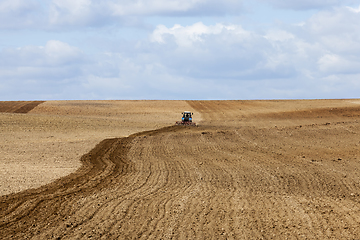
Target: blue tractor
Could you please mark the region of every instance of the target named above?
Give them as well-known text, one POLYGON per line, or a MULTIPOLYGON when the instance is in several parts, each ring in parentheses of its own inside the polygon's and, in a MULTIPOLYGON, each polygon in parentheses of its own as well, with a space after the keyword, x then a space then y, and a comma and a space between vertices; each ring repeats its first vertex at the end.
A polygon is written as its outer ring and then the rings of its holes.
POLYGON ((193 113, 192 113, 189 111, 185 111, 181 114, 183 115, 182 117, 182 121, 178 121, 177 120, 176 125, 185 125, 196 126, 196 123, 192 122, 192 119, 193 113))

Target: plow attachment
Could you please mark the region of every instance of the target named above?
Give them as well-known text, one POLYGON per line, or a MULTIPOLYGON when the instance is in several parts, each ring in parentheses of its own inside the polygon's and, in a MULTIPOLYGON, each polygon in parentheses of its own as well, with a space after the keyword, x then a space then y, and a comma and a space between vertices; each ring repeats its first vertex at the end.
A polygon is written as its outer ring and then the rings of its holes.
POLYGON ((192 126, 196 126, 196 123, 187 121, 177 121, 176 124, 177 125, 192 126))

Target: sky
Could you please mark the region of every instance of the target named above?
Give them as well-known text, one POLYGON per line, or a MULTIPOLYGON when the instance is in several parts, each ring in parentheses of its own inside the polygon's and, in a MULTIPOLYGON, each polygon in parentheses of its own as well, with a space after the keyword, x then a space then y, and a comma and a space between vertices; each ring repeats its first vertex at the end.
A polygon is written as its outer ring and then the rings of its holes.
POLYGON ((116 99, 202 100, 303 99, 360 98, 360 0, 157 0, 0 0, 0 100, 99 100, 116 99))

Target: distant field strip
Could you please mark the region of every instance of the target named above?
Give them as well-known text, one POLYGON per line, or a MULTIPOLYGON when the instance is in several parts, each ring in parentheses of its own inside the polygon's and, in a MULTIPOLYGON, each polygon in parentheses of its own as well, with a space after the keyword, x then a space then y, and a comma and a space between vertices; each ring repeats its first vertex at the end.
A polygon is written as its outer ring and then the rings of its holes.
POLYGON ((0 112, 11 113, 27 113, 36 107, 40 104, 44 102, 45 101, 4 101, 0 101, 0 112))

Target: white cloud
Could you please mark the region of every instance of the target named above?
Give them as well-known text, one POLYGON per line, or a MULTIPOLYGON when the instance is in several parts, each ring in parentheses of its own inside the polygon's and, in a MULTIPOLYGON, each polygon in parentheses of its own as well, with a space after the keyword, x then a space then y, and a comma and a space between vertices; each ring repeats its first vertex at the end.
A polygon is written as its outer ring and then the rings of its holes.
POLYGON ((85 65, 89 64, 80 50, 63 42, 52 40, 47 42, 44 46, 27 46, 16 48, 7 48, 0 51, 0 80, 3 84, 0 88, 0 94, 4 98, 9 100, 24 99, 53 99, 57 96, 60 98, 70 98, 69 92, 68 88, 79 86, 79 79, 84 74, 83 70, 85 65))
MULTIPOLYGON (((358 79, 360 75, 360 25, 360 12, 356 8, 339 7, 329 10, 322 10, 300 24, 296 25, 283 24, 265 29, 247 28, 246 25, 218 23, 210 24, 199 22, 191 24, 176 24, 171 27, 159 24, 146 38, 126 41, 120 37, 111 39, 104 37, 104 42, 98 42, 91 47, 99 49, 93 53, 86 53, 85 46, 75 47, 63 41, 51 40, 41 46, 26 45, 22 47, 3 48, 0 52, 0 96, 4 97, 9 92, 17 92, 18 96, 25 96, 29 92, 33 92, 31 99, 42 97, 47 98, 98 98, 119 98, 123 99, 140 98, 174 99, 179 98, 215 98, 219 99, 244 98, 263 98, 354 97, 360 90, 358 79), (183 93, 183 86, 192 86, 191 90, 183 93)), ((100 11, 104 18, 123 17, 121 13, 114 7, 111 12, 106 2, 84 0, 76 2, 53 0, 54 13, 53 25, 71 25, 82 24, 87 27, 92 20, 101 18, 100 11), (95 4, 106 11, 95 9, 95 4)), ((134 14, 151 14, 157 11, 164 13, 171 10, 176 1, 160 6, 163 1, 155 1, 151 10, 145 1, 123 1, 121 6, 133 6, 134 14)), ((195 11, 196 7, 209 1, 189 1, 181 7, 195 11)))
POLYGON ((60 67, 66 65, 70 65, 79 61, 83 59, 82 52, 78 49, 67 44, 63 42, 54 40, 49 40, 45 46, 27 46, 14 49, 10 48, 4 49, 0 52, 1 58, 0 62, 2 66, 30 67, 60 67))
POLYGON ((2 0, 0 3, 0 28, 10 29, 13 28, 22 28, 35 25, 39 20, 39 15, 42 14, 40 5, 38 1, 32 0, 2 0))
MULTIPOLYGON (((343 7, 334 9, 330 11, 322 11, 300 25, 294 26, 287 26, 286 29, 275 28, 268 30, 264 35, 260 32, 244 30, 240 25, 229 24, 231 25, 218 24, 210 26, 202 23, 198 23, 188 26, 176 25, 170 28, 161 25, 156 28, 150 36, 154 50, 157 43, 160 47, 156 49, 160 63, 166 71, 174 75, 189 78, 216 80, 226 85, 233 81, 238 81, 243 83, 255 80, 260 82, 264 80, 278 82, 287 82, 284 86, 294 87, 295 81, 301 81, 304 85, 295 85, 301 90, 297 91, 286 90, 295 94, 301 94, 305 97, 315 96, 321 91, 325 92, 327 80, 335 77, 343 79, 347 85, 351 85, 350 77, 343 76, 356 76, 360 74, 360 28, 358 24, 360 14, 348 8, 343 7), (305 87, 305 82, 316 85, 307 95, 305 87)), ((336 92, 336 87, 331 89, 336 92)), ((285 94, 283 90, 280 94, 285 94)))
POLYGON ((32 0, 2 0, 0 3, 0 28, 23 28, 52 29, 74 28, 87 27, 99 27, 117 25, 140 25, 144 17, 153 16, 204 16, 223 15, 233 14, 238 15, 242 10, 242 0, 225 0, 220 2, 216 0, 136 0, 133 1, 127 0, 120 1, 114 0, 44 0, 40 1, 32 0))
POLYGON ((360 13, 360 6, 358 8, 346 7, 351 11, 356 13, 360 13))
POLYGON ((64 0, 52 0, 49 17, 51 26, 83 26, 112 25, 115 23, 127 24, 134 22, 134 18, 142 18, 148 16, 172 16, 176 15, 180 16, 197 15, 203 15, 205 16, 212 15, 238 14, 242 8, 241 0, 227 0, 220 2, 213 0, 163 0, 145 0, 125 1, 105 0, 101 1, 97 0, 80 0, 76 1, 64 0))
POLYGON ((64 42, 52 40, 53 41, 48 41, 44 48, 42 48, 47 58, 52 64, 57 66, 65 64, 69 64, 79 60, 82 56, 82 54, 80 50, 65 43, 64 42))
POLYGON ((290 33, 283 30, 275 29, 274 30, 268 31, 268 32, 264 37, 269 40, 274 41, 278 41, 282 42, 294 39, 295 37, 294 35, 290 33))
POLYGON ((84 58, 84 54, 78 49, 63 42, 55 40, 50 40, 43 46, 27 46, 16 48, 6 48, 0 51, 0 80, 3 84, 0 88, 0 94, 4 98, 9 100, 51 99, 57 98, 64 99, 76 98, 76 91, 72 90, 81 86, 81 79, 84 74, 84 67, 92 63, 84 58))
POLYGON ((168 28, 163 25, 158 25, 151 35, 150 39, 154 42, 165 43, 168 36, 174 36, 176 44, 183 47, 190 46, 196 42, 203 42, 205 38, 209 37, 211 35, 221 35, 225 31, 231 32, 232 36, 237 38, 241 37, 243 38, 249 36, 249 33, 244 30, 241 26, 233 25, 228 25, 218 24, 211 26, 206 26, 201 21, 190 26, 185 27, 178 24, 174 25, 172 28, 168 28))
POLYGON ((144 15, 164 13, 171 12, 184 12, 188 11, 192 9, 197 5, 206 3, 206 0, 187 0, 183 1, 179 0, 170 0, 172 1, 164 0, 151 0, 153 1, 145 0, 134 0, 136 1, 109 2, 109 6, 111 6, 114 14, 122 16, 127 15, 144 15))
MULTIPOLYGON (((245 30, 239 25, 229 25, 219 24, 207 26, 200 22, 189 26, 174 25, 171 29, 161 25, 156 28, 150 38, 155 45, 159 43, 158 54, 162 56, 162 60, 161 64, 170 69, 175 74, 180 74, 184 76, 195 76, 199 78, 230 79, 246 80, 251 79, 259 79, 265 75, 269 78, 282 77, 289 74, 295 70, 289 65, 289 61, 283 61, 286 55, 278 50, 276 45, 279 38, 276 34, 278 32, 270 33, 265 37, 259 34, 245 30), (166 52, 162 52, 161 48, 166 49, 166 52), (276 39, 270 39, 270 36, 276 37, 276 39)), ((281 40, 293 38, 291 34, 282 31, 281 40)))
POLYGON ((49 16, 50 24, 55 25, 59 24, 80 25, 86 24, 89 19, 92 9, 92 4, 91 0, 79 0, 75 1, 69 0, 53 0, 50 8, 50 12, 49 16))
POLYGON ((305 26, 312 34, 325 35, 336 35, 344 33, 351 33, 351 30, 358 29, 359 27, 358 21, 360 20, 360 14, 355 11, 353 11, 348 7, 343 7, 330 10, 322 11, 315 14, 307 21, 307 26, 305 26))
POLYGON ((326 75, 339 74, 348 74, 359 73, 360 71, 360 63, 359 59, 355 60, 349 59, 347 59, 341 56, 333 54, 327 54, 323 56, 318 60, 319 71, 326 73, 326 75))
POLYGON ((349 8, 341 7, 343 8, 337 8, 330 11, 324 11, 317 14, 310 18, 302 28, 304 34, 301 36, 308 42, 318 46, 318 55, 316 56, 318 60, 319 71, 324 74, 338 73, 347 74, 351 74, 355 72, 359 72, 360 54, 360 25, 356 23, 360 22, 360 13, 353 11, 349 8))
POLYGON ((123 1, 120 3, 117 1, 113 1, 108 4, 114 10, 113 14, 122 16, 129 15, 174 15, 194 15, 192 14, 201 15, 218 15, 239 13, 240 10, 242 10, 242 0, 225 0, 220 2, 216 0, 148 0, 136 0, 134 1, 123 1))
POLYGON ((285 0, 259 0, 272 5, 279 8, 287 9, 300 10, 319 9, 330 8, 338 6, 345 6, 343 5, 358 3, 358 1, 356 0, 315 0, 317 1, 311 0, 291 0, 293 1, 285 0))

